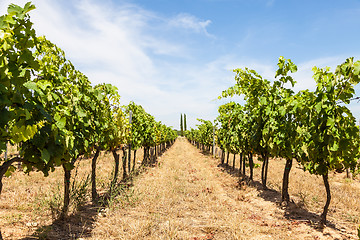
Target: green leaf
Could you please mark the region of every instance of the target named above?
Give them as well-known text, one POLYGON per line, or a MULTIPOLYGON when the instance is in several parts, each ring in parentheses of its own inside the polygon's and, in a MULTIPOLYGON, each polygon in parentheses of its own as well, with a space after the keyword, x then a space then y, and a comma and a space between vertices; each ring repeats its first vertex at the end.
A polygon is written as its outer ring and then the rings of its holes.
POLYGON ((66 125, 66 119, 67 118, 63 117, 58 120, 56 120, 56 125, 60 130, 64 130, 66 125))
POLYGON ((4 21, 5 16, 0 16, 0 29, 3 29, 7 28, 8 24, 5 22, 4 21))
POLYGON ((322 106, 322 102, 318 102, 315 106, 315 108, 318 114, 321 110, 322 106))
POLYGON ((38 89, 37 85, 36 83, 32 81, 29 81, 23 84, 26 88, 27 88, 31 90, 37 91, 38 89))
POLYGON ((51 87, 51 82, 47 81, 39 81, 37 84, 39 88, 40 88, 44 91, 45 91, 47 87, 51 87))
POLYGON ((11 43, 10 45, 6 39, 4 39, 3 46, 4 51, 9 51, 7 50, 11 49, 11 43))
POLYGON ((32 51, 27 50, 23 50, 25 51, 22 51, 22 53, 19 58, 19 62, 22 63, 29 63, 33 62, 34 58, 31 52, 32 51))
POLYGON ((281 115, 281 116, 285 116, 286 112, 286 108, 282 106, 279 107, 279 111, 281 115))
POLYGON ((50 160, 50 154, 47 149, 42 149, 41 153, 41 157, 43 161, 47 164, 50 160))
POLYGON ((16 20, 11 16, 13 15, 6 15, 3 19, 3 21, 11 24, 16 24, 16 20))
POLYGON ((308 150, 306 145, 302 145, 301 148, 301 149, 308 157, 309 153, 308 155, 308 150))
POLYGON ((290 71, 293 73, 297 71, 297 66, 294 64, 290 64, 290 71))
POLYGON ((81 109, 79 109, 77 113, 77 115, 81 118, 82 118, 87 116, 86 112, 81 109))
POLYGON ((356 76, 360 75, 360 61, 358 61, 354 63, 354 75, 358 75, 356 76))
POLYGON ((25 112, 26 120, 30 120, 31 116, 31 115, 28 109, 25 109, 25 112))
POLYGON ((328 118, 327 121, 326 125, 330 127, 333 126, 334 126, 335 122, 335 119, 331 118, 328 118))
POLYGON ((26 126, 25 130, 24 130, 23 134, 26 139, 30 139, 31 138, 36 134, 37 130, 37 126, 35 125, 33 126, 26 126))
POLYGON ((332 146, 329 150, 335 152, 339 149, 339 143, 336 141, 335 141, 332 146))
POLYGON ((35 4, 34 6, 31 2, 27 2, 24 7, 24 13, 27 13, 32 10, 36 9, 35 4))
POLYGON ((10 4, 12 5, 9 5, 7 12, 10 14, 17 14, 22 12, 23 10, 21 7, 15 4, 10 4))

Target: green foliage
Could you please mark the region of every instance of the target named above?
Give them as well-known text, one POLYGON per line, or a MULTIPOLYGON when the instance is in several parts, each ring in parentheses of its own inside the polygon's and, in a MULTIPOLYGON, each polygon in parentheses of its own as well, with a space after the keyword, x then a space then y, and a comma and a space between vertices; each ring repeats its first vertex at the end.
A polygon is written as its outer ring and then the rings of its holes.
POLYGON ((126 108, 126 112, 132 111, 132 119, 130 135, 131 143, 133 149, 137 149, 143 146, 150 147, 175 140, 177 133, 173 130, 160 122, 157 122, 154 117, 145 111, 141 105, 137 105, 133 102, 130 102, 126 108))
POLYGON ((202 123, 198 125, 197 124, 198 129, 191 129, 190 131, 186 131, 185 134, 186 137, 190 140, 194 140, 204 145, 209 147, 212 146, 213 140, 213 132, 214 126, 212 122, 208 120, 198 119, 197 120, 202 123))
POLYGON ((216 118, 217 123, 221 126, 217 131, 217 143, 222 149, 235 154, 242 152, 250 151, 248 142, 249 140, 244 132, 241 131, 245 129, 244 125, 246 124, 243 108, 241 105, 233 102, 230 102, 219 107, 219 115, 217 119, 216 118))
POLYGON ((284 84, 290 82, 293 87, 295 82, 291 76, 288 76, 288 72, 296 72, 297 68, 295 64, 293 64, 291 60, 280 57, 278 64, 279 67, 275 76, 276 78, 280 76, 280 80, 274 80, 271 89, 269 98, 266 103, 265 112, 269 120, 265 124, 263 131, 263 137, 265 142, 268 142, 269 150, 273 156, 282 157, 286 159, 293 159, 293 153, 297 151, 297 134, 296 129, 298 122, 296 120, 300 113, 296 112, 294 96, 293 90, 284 87, 284 84))
POLYGON ((0 128, 0 151, 4 151, 7 143, 18 144, 24 169, 30 171, 35 167, 46 175, 57 166, 63 164, 72 169, 70 159, 76 159, 81 155, 89 155, 95 148, 110 149, 127 142, 128 136, 128 124, 119 102, 120 97, 117 92, 117 88, 108 84, 101 84, 92 88, 87 77, 80 72, 67 60, 63 51, 44 37, 37 37, 27 12, 34 8, 29 2, 24 8, 14 5, 10 5, 8 14, 1 17, 1 30, 0 86, 1 96, 0 107, 1 111, 0 128))
MULTIPOLYGON (((71 170, 79 156, 89 156, 95 150, 114 150, 129 142, 133 144, 134 149, 144 146, 154 146, 174 140, 177 136, 175 132, 160 122, 156 122, 154 117, 144 111, 142 107, 131 103, 124 111, 120 103, 120 97, 115 86, 108 84, 100 84, 94 87, 90 83, 89 79, 82 73, 76 69, 72 63, 66 59, 65 52, 44 37, 37 36, 28 13, 36 7, 28 2, 23 8, 13 4, 9 6, 8 13, 0 17, 0 155, 5 151, 8 144, 17 145, 20 156, 6 160, 0 157, 0 178, 10 175, 15 169, 11 164, 17 161, 22 162, 22 166, 25 172, 29 172, 35 169, 42 172, 46 176, 58 166, 63 165, 65 169, 71 170), (135 113, 133 122, 130 126, 127 115, 130 109, 135 113)), ((74 185, 73 190, 77 192, 72 197, 82 201, 86 191, 87 180, 79 185, 74 185)), ((57 208, 58 204, 56 199, 53 208, 57 208)))
POLYGON ((294 158, 300 162, 305 170, 313 174, 322 175, 327 189, 328 200, 322 215, 322 222, 325 223, 327 210, 330 199, 330 191, 328 187, 327 175, 330 170, 343 171, 349 167, 354 174, 359 168, 359 129, 351 112, 346 106, 354 95, 354 86, 360 82, 360 61, 354 62, 353 58, 349 58, 342 64, 337 67, 335 72, 330 72, 329 68, 320 69, 314 66, 314 78, 318 87, 313 93, 308 90, 294 94, 292 90, 283 86, 287 83, 295 84, 294 80, 288 73, 297 72, 297 67, 291 60, 280 57, 278 63, 278 69, 275 75, 276 80, 270 82, 264 79, 255 71, 247 68, 234 70, 236 84, 223 92, 219 98, 231 97, 235 95, 243 95, 246 102, 244 106, 231 102, 220 107, 218 121, 220 128, 217 132, 217 143, 224 150, 234 153, 244 153, 251 152, 263 156, 264 160, 268 155, 286 158, 290 162, 294 158))
POLYGON ((131 145, 134 150, 139 148, 139 147, 143 146, 145 139, 143 134, 145 131, 149 126, 147 125, 148 121, 146 121, 148 116, 144 109, 140 105, 136 105, 134 102, 130 102, 128 106, 127 107, 127 112, 132 111, 133 116, 132 114, 131 133, 131 145))
POLYGON ((230 103, 220 107, 218 121, 221 125, 218 134, 218 144, 228 151, 232 152, 253 151, 260 155, 268 152, 275 156, 283 157, 289 159, 296 157, 309 172, 322 175, 332 170, 341 171, 349 167, 354 172, 356 168, 359 151, 359 139, 358 128, 355 123, 355 119, 347 107, 338 102, 348 103, 354 94, 354 85, 359 82, 359 71, 360 61, 354 62, 352 58, 347 59, 343 64, 339 65, 334 73, 330 72, 328 68, 322 69, 314 67, 314 78, 317 84, 316 92, 303 91, 294 95, 291 89, 284 88, 284 84, 289 82, 293 87, 295 82, 288 72, 294 72, 298 69, 291 60, 280 57, 275 77, 280 78, 272 83, 262 78, 256 71, 247 69, 234 69, 236 85, 222 92, 220 98, 243 94, 246 101, 245 107, 230 103), (243 112, 235 109, 239 109, 243 108, 243 112), (237 115, 241 120, 236 120, 237 115), (240 121, 245 117, 246 121, 240 121), (250 135, 247 139, 245 135, 250 135), (245 145, 249 149, 244 149, 245 145))
POLYGON ((299 106, 303 114, 297 119, 305 124, 300 125, 297 130, 300 135, 302 144, 298 156, 305 169, 311 173, 323 175, 332 170, 342 171, 349 167, 354 172, 356 168, 359 155, 359 129, 356 125, 356 121, 349 109, 346 106, 338 104, 340 102, 348 103, 354 94, 354 86, 358 81, 358 74, 353 66, 360 63, 358 60, 354 65, 351 58, 346 60, 343 64, 339 65, 334 73, 330 72, 329 68, 321 69, 314 67, 314 78, 317 84, 317 87, 314 93, 306 92, 302 93, 303 99, 299 106))
POLYGON ((24 84, 32 79, 34 71, 38 71, 39 65, 31 51, 35 46, 37 39, 29 17, 26 13, 35 8, 33 4, 27 3, 24 8, 11 4, 8 9, 8 14, 0 17, 0 97, 0 153, 5 152, 6 143, 17 144, 32 138, 41 127, 45 116, 41 111, 41 106, 38 106, 35 110, 35 106, 31 100, 31 91, 24 84))

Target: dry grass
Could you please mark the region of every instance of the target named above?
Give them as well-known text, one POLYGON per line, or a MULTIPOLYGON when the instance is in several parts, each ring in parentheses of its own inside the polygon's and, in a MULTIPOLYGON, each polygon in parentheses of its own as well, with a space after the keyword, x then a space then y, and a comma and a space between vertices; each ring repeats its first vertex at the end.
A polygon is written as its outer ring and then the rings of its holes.
MULTIPOLYGON (((328 218, 331 222, 346 222, 353 226, 354 232, 356 227, 360 222, 360 185, 359 178, 354 180, 346 178, 346 173, 331 173, 329 177, 332 198, 328 218)), ((291 170, 289 192, 293 197, 296 202, 304 204, 305 208, 311 212, 321 214, 326 198, 325 188, 321 177, 304 172, 296 162, 291 170)), ((282 173, 285 165, 285 161, 277 159, 271 161, 269 165, 269 185, 276 190, 281 191, 282 173)))
MULTIPOLYGON (((334 172, 329 174, 329 179, 332 197, 328 215, 328 220, 332 226, 339 230, 345 231, 345 229, 355 234, 360 223, 360 179, 358 175, 355 179, 346 178, 346 173, 338 173, 334 172)), ((294 160, 290 176, 289 189, 289 193, 297 208, 295 209, 290 209, 289 218, 297 218, 303 220, 309 219, 312 221, 317 221, 323 209, 326 199, 326 194, 324 185, 321 176, 312 175, 308 172, 304 172, 298 163, 294 160)), ((254 170, 254 179, 260 191, 258 195, 269 201, 273 201, 280 205, 283 172, 285 165, 285 160, 281 159, 270 159, 269 165, 268 180, 267 184, 269 188, 277 192, 271 195, 271 192, 265 191, 260 187, 261 171, 260 167, 254 170)), ((233 154, 230 154, 229 161, 229 165, 232 167, 233 154)), ((239 168, 239 155, 236 158, 236 168, 239 168)), ((255 159, 255 163, 261 164, 262 162, 255 159)), ((248 168, 246 174, 249 175, 248 168)))
POLYGON ((332 228, 326 228, 321 231, 307 221, 288 219, 286 209, 282 209, 268 196, 267 201, 255 187, 249 187, 245 185, 239 186, 237 177, 229 175, 221 168, 217 167, 218 160, 203 155, 185 140, 180 138, 170 150, 160 159, 158 168, 150 169, 142 176, 136 179, 132 191, 133 195, 138 200, 134 205, 109 212, 107 216, 98 219, 90 239, 337 239, 350 238, 355 236, 348 231, 342 232, 332 228))
MULTIPOLYGON (((42 173, 38 172, 32 172, 28 175, 18 170, 9 178, 2 179, 4 184, 2 193, 0 196, 0 228, 5 239, 19 239, 25 236, 34 234, 35 229, 44 236, 53 236, 55 228, 53 225, 54 213, 51 209, 51 205, 59 205, 62 203, 63 187, 63 171, 61 167, 51 173, 48 177, 44 177, 42 173)), ((99 193, 102 194, 108 191, 114 163, 112 154, 102 152, 98 159, 97 178, 97 188, 99 193)), ((72 177, 76 177, 76 183, 80 183, 85 180, 87 176, 91 174, 91 159, 82 159, 77 162, 76 167, 72 172, 72 177)), ((142 151, 137 151, 137 168, 143 156, 142 151)), ((90 185, 87 189, 88 194, 84 205, 90 205, 90 185)), ((76 219, 77 209, 74 208, 76 204, 72 204, 70 212, 76 219)), ((79 231, 84 231, 76 229, 68 231, 69 233, 79 231)), ((92 206, 84 210, 92 212, 92 206)), ((81 213, 80 215, 87 215, 87 213, 81 213)), ((122 176, 121 169, 119 175, 122 176)), ((62 233, 55 233, 60 235, 62 233)))
MULTIPOLYGON (((346 222, 352 222, 356 224, 360 224, 360 177, 358 176, 354 179, 346 178, 346 173, 339 173, 333 172, 329 174, 329 179, 332 196, 329 215, 331 220, 332 218, 346 222)), ((321 213, 326 200, 325 188, 321 176, 313 175, 307 172, 304 172, 299 164, 294 160, 290 175, 289 192, 294 201, 299 205, 303 205, 307 209, 312 212, 319 214, 321 213)), ((285 165, 285 160, 281 159, 270 159, 268 177, 268 187, 281 193, 283 172, 285 165)), ((254 170, 254 181, 260 181, 261 177, 261 169, 259 168, 254 170)), ((232 168, 233 155, 230 153, 229 164, 232 168)), ((239 168, 239 157, 237 154, 236 159, 236 168, 239 168)), ((263 163, 255 158, 255 163, 261 164, 263 163)), ((249 175, 248 168, 246 174, 249 175)), ((218 153, 216 157, 220 157, 218 153)))
POLYGON ((230 239, 243 234, 248 231, 247 223, 240 220, 244 218, 244 209, 240 204, 236 206, 237 199, 229 198, 222 185, 226 180, 221 177, 229 177, 218 169, 214 171, 213 159, 203 156, 195 149, 187 144, 184 139, 180 139, 181 143, 178 143, 160 159, 158 168, 150 169, 144 176, 137 179, 134 184, 134 191, 139 200, 134 207, 122 209, 112 212, 107 218, 103 218, 98 221, 97 226, 94 230, 93 239, 187 239, 192 238, 205 239, 215 235, 220 239, 230 239))
MULTIPOLYGON (((360 204, 358 180, 354 181, 345 180, 342 173, 330 176, 333 197, 329 215, 331 225, 322 230, 316 228, 316 224, 305 219, 317 219, 324 201, 324 189, 321 179, 304 172, 294 165, 290 178, 290 193, 295 203, 285 209, 278 204, 284 160, 271 160, 269 167, 268 185, 275 191, 263 191, 256 182, 260 179, 260 169, 255 169, 255 183, 251 186, 239 184, 237 173, 218 166, 219 160, 203 154, 184 139, 180 138, 160 159, 156 168, 149 168, 133 180, 133 185, 128 189, 119 189, 119 194, 110 199, 108 208, 100 210, 88 204, 80 211, 72 210, 73 215, 66 223, 54 224, 49 207, 49 201, 54 199, 54 193, 62 192, 62 172, 59 168, 46 179, 39 173, 32 173, 28 176, 18 172, 5 181, 3 193, 0 197, 0 226, 6 239, 75 239, 79 238, 88 239, 191 239, 195 240, 206 239, 355 239, 355 226, 359 220, 360 204)), ((103 154, 99 160, 98 177, 98 187, 100 192, 107 191, 113 165, 113 157, 103 154)), ((81 160, 77 179, 83 179, 90 171, 90 160, 81 160)), ((138 151, 138 159, 142 159, 142 151, 138 151)), ((237 156, 236 168, 239 165, 237 156)))

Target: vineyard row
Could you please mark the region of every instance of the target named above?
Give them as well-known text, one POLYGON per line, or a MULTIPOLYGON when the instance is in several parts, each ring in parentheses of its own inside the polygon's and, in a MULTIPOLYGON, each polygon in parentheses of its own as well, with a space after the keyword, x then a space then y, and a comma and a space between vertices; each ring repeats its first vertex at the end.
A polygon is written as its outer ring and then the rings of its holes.
POLYGON ((123 178, 127 178, 135 166, 131 169, 131 149, 136 156, 136 150, 142 147, 144 151, 144 159, 141 165, 147 165, 155 162, 155 156, 164 151, 172 144, 177 136, 176 131, 157 121, 140 106, 132 102, 126 106, 120 105, 120 96, 116 87, 109 84, 100 84, 92 86, 88 78, 74 67, 72 63, 66 59, 64 51, 48 40, 43 36, 37 36, 28 13, 36 7, 29 2, 23 7, 12 4, 8 8, 8 13, 0 17, 0 195, 2 188, 2 180, 4 176, 10 176, 19 164, 26 173, 33 171, 42 171, 46 177, 59 166, 64 169, 64 201, 60 218, 65 218, 68 213, 70 198, 70 182, 71 172, 80 157, 92 157, 92 200, 96 202, 98 198, 96 190, 96 161, 101 151, 108 151, 113 153, 115 165, 115 170, 111 186, 115 186, 118 182, 118 175, 120 162, 118 150, 123 151, 123 178), (7 154, 7 149, 10 145, 16 146, 19 154, 11 155, 7 154))
POLYGON ((360 62, 349 58, 337 67, 332 73, 329 68, 313 68, 313 77, 316 82, 316 87, 315 91, 306 90, 295 93, 288 85, 294 86, 296 82, 290 74, 297 71, 297 67, 291 60, 280 57, 278 63, 278 69, 275 75, 275 80, 271 82, 265 79, 255 71, 247 68, 234 70, 236 84, 223 92, 219 98, 231 97, 235 95, 244 96, 245 104, 230 102, 219 107, 219 114, 215 121, 201 120, 197 128, 186 132, 186 137, 194 144, 204 148, 209 148, 215 144, 222 150, 221 162, 224 163, 225 152, 240 155, 240 171, 244 177, 246 165, 250 168, 249 179, 253 180, 254 154, 262 161, 261 172, 261 180, 263 187, 267 189, 267 176, 270 157, 278 157, 286 160, 283 176, 282 187, 282 201, 286 203, 290 201, 288 190, 290 173, 294 159, 298 162, 304 170, 322 177, 325 187, 327 199, 321 215, 321 225, 326 224, 326 217, 331 199, 331 195, 328 175, 330 171, 350 171, 354 176, 360 172, 360 141, 359 128, 356 124, 356 119, 346 105, 354 98, 355 91, 354 86, 360 82, 360 62))

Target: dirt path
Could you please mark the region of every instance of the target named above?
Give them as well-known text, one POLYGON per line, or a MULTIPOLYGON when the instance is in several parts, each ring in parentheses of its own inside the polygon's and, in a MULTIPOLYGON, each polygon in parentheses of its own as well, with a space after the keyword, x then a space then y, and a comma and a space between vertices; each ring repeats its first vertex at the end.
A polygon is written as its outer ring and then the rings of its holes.
POLYGON ((264 200, 259 191, 252 187, 240 187, 236 178, 225 172, 217 166, 217 160, 203 154, 184 139, 180 137, 173 146, 159 160, 159 166, 149 170, 134 180, 134 187, 127 192, 127 198, 114 200, 114 205, 108 211, 101 213, 93 230, 91 239, 351 239, 356 237, 341 230, 327 227, 322 231, 318 230, 307 221, 290 220, 286 218, 285 210, 282 209, 273 202, 264 200))

